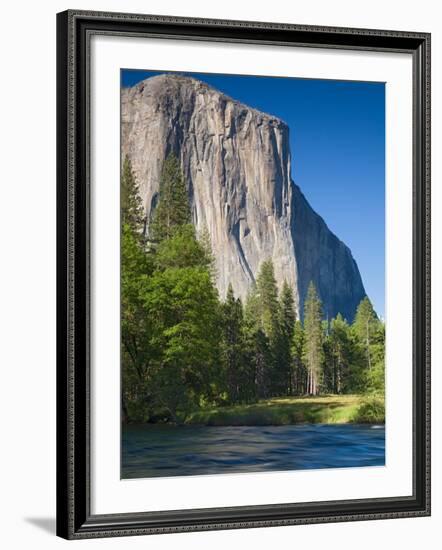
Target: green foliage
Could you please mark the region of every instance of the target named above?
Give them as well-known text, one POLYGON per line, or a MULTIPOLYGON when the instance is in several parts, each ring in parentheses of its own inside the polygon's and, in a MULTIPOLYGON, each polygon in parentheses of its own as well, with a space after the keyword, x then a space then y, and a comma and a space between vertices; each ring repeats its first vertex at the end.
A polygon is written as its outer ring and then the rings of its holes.
POLYGON ((357 410, 353 421, 359 423, 382 424, 385 422, 385 402, 384 395, 372 395, 364 398, 357 410))
POLYGON ((297 320, 294 292, 285 281, 279 293, 271 260, 264 261, 244 307, 230 284, 224 301, 220 301, 215 285, 215 264, 210 245, 210 236, 205 228, 198 236, 192 222, 186 187, 178 160, 170 155, 164 163, 161 175, 159 201, 148 229, 150 246, 145 245, 143 211, 136 181, 128 157, 124 160, 121 182, 121 327, 122 403, 124 419, 128 422, 192 422, 207 416, 207 422, 216 425, 246 423, 280 424, 298 422, 380 421, 383 414, 385 329, 367 297, 359 305, 354 323, 350 326, 339 313, 333 320, 323 319, 321 302, 314 284, 310 283, 304 305, 304 322, 297 320), (364 401, 349 394, 364 394, 364 401), (339 398, 326 397, 328 393, 339 394, 339 398))
POLYGON ((173 236, 175 232, 183 226, 191 223, 191 216, 186 187, 179 162, 175 156, 171 154, 165 160, 162 170, 159 187, 159 201, 154 213, 152 221, 149 228, 149 239, 154 242, 159 242, 173 236))
POLYGON ((139 194, 139 188, 134 174, 132 168, 131 162, 128 156, 124 157, 121 179, 121 217, 122 225, 128 225, 134 234, 141 236, 144 229, 144 224, 145 220, 144 215, 141 198, 139 194))
POLYGON ((331 392, 339 394, 347 391, 349 385, 349 378, 350 366, 354 359, 353 346, 354 348, 354 342, 352 338, 350 327, 344 318, 339 313, 337 317, 331 320, 330 327, 324 343, 326 358, 324 371, 326 386, 331 392))
POLYGON ((304 395, 307 391, 307 369, 303 358, 305 343, 305 338, 304 329, 301 321, 296 319, 294 326, 291 349, 291 365, 290 388, 290 395, 304 395))
POLYGON ((290 391, 292 380, 292 359, 291 350, 296 318, 295 305, 293 291, 285 280, 281 290, 279 301, 279 317, 278 336, 275 347, 274 393, 277 395, 287 395, 290 391))
POLYGON ((293 333, 296 317, 294 298, 293 291, 285 279, 281 290, 280 303, 280 313, 282 330, 290 337, 293 333))
POLYGON ((218 327, 218 304, 217 295, 208 272, 204 265, 191 267, 170 267, 163 270, 158 270, 145 283, 142 293, 143 305, 150 318, 155 319, 156 346, 161 352, 153 374, 152 384, 155 389, 155 398, 159 406, 167 408, 172 418, 176 422, 185 417, 191 409, 198 407, 201 399, 211 397, 212 385, 216 377, 215 368, 219 360, 218 347, 219 336, 218 327))
POLYGON ((307 382, 307 392, 310 396, 319 394, 322 372, 322 366, 324 357, 323 342, 322 315, 322 305, 313 282, 310 282, 304 307, 304 322, 305 342, 303 355, 303 359, 308 371, 307 382))
POLYGON ((211 238, 206 226, 204 226, 200 231, 197 237, 198 241, 204 252, 206 261, 207 262, 207 266, 211 274, 213 281, 215 281, 217 273, 215 263, 215 258, 212 252, 211 245, 211 238))
POLYGON ((256 286, 246 300, 245 315, 246 347, 249 362, 255 373, 255 385, 256 395, 260 397, 267 397, 271 395, 282 395, 287 394, 289 390, 291 369, 291 339, 294 327, 295 315, 293 292, 285 282, 279 300, 273 264, 271 260, 263 261, 257 277, 256 286))
POLYGON ((221 304, 222 350, 222 364, 224 368, 224 377, 227 394, 227 401, 230 403, 249 402, 255 398, 254 376, 253 367, 246 359, 246 341, 243 309, 242 304, 240 299, 235 299, 233 288, 229 285, 225 302, 221 304))
MULTIPOLYGON (((138 226, 123 222, 121 251, 122 263, 122 351, 123 373, 123 411, 128 420, 133 421, 161 419, 181 423, 190 411, 213 400, 218 391, 219 365, 220 316, 218 296, 212 280, 210 250, 197 240, 194 228, 190 222, 190 212, 183 178, 176 158, 170 157, 165 161, 160 184, 160 198, 152 226, 156 239, 155 247, 144 248, 137 237, 138 226)), ((135 205, 132 201, 122 201, 122 220, 129 219, 135 205)))
POLYGON ((259 297, 255 289, 248 295, 245 306, 244 319, 245 359, 252 374, 251 382, 253 383, 254 391, 256 397, 267 397, 270 393, 270 386, 271 382, 270 377, 271 367, 273 363, 270 342, 262 327, 261 312, 259 297))
POLYGON ((122 396, 123 415, 127 419, 132 419, 138 421, 148 420, 151 397, 148 385, 150 362, 152 354, 149 344, 150 319, 145 316, 139 298, 141 278, 153 271, 152 257, 144 251, 142 233, 144 225, 143 212, 137 184, 134 176, 129 158, 125 156, 121 178, 121 218, 122 222, 121 235, 121 356, 123 389, 122 396))
POLYGON ((383 393, 385 386, 385 325, 378 320, 371 340, 371 368, 368 369, 366 373, 366 391, 373 393, 383 393))
POLYGON ((139 300, 139 293, 141 286, 141 278, 151 271, 150 258, 144 254, 141 248, 139 239, 132 232, 129 225, 125 224, 122 229, 121 256, 121 351, 123 386, 123 410, 127 416, 134 417, 140 420, 145 417, 141 414, 142 408, 148 408, 150 398, 147 386, 149 367, 152 351, 149 347, 148 335, 150 330, 150 319, 144 315, 143 309, 139 300), (126 406, 131 410, 124 410, 126 406))
POLYGON ((271 342, 275 342, 278 332, 278 293, 273 264, 271 260, 263 262, 257 277, 256 286, 260 319, 260 325, 264 332, 271 342))
MULTIPOLYGON (((186 423, 212 426, 283 425, 305 423, 340 424, 344 423, 363 422, 358 416, 358 411, 365 400, 364 396, 350 395, 338 395, 328 396, 271 398, 252 404, 238 405, 209 408, 190 414, 186 423)), ((373 417, 378 424, 384 421, 381 415, 373 417)))
POLYGON ((384 377, 385 326, 378 318, 368 297, 365 297, 360 303, 358 307, 352 329, 355 344, 354 351, 354 367, 351 374, 352 382, 352 387, 358 391, 369 392, 383 392, 385 384, 384 377))
POLYGON ((159 269, 176 268, 183 268, 191 266, 200 266, 206 269, 210 274, 211 259, 202 244, 196 239, 194 227, 190 223, 176 228, 172 236, 160 242, 156 249, 156 264, 159 269))
POLYGON ((368 369, 372 366, 371 346, 375 332, 376 332, 378 320, 371 303, 368 297, 365 297, 360 303, 358 307, 353 325, 353 329, 355 334, 364 350, 368 369))

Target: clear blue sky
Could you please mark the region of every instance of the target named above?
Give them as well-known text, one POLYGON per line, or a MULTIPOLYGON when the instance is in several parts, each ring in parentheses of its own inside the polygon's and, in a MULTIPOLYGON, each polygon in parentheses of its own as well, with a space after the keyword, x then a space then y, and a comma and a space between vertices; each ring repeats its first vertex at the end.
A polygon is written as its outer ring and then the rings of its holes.
MULTIPOLYGON (((325 221, 330 229, 350 248, 359 268, 366 291, 379 315, 384 316, 385 241, 385 87, 382 83, 209 74, 185 73, 206 82, 224 93, 253 107, 281 118, 289 125, 292 162, 292 178, 300 187, 310 204, 325 221)), ((168 71, 122 70, 122 86, 131 86, 144 79, 168 71)))

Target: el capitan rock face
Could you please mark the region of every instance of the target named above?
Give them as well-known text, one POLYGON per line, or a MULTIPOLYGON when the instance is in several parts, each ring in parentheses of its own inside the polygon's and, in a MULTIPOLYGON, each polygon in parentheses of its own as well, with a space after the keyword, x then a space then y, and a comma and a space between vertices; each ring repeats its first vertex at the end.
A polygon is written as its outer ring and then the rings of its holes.
POLYGON ((244 300, 264 260, 273 259, 277 282, 281 286, 284 279, 293 287, 298 313, 302 313, 303 303, 310 280, 316 284, 323 302, 324 314, 331 318, 339 312, 352 321, 357 305, 365 294, 358 268, 349 250, 327 227, 323 220, 312 209, 297 186, 291 180, 289 130, 286 124, 278 118, 258 111, 228 97, 204 83, 189 77, 167 74, 146 79, 133 87, 122 90, 122 153, 131 159, 148 220, 156 206, 162 163, 172 151, 180 160, 187 184, 194 223, 198 231, 208 229, 217 270, 217 287, 223 299, 230 281, 236 294, 244 300))

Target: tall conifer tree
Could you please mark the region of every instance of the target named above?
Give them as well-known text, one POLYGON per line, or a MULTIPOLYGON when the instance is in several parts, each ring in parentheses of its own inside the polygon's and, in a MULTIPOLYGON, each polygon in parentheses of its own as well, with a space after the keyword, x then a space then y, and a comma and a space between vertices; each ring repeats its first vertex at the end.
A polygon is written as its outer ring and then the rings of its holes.
POLYGON ((305 342, 303 358, 308 370, 307 391, 308 395, 317 395, 320 389, 323 359, 323 339, 322 316, 322 305, 315 286, 312 280, 309 285, 304 307, 304 320, 305 342))
POLYGON ((359 303, 353 325, 354 332, 361 342, 365 352, 367 367, 371 370, 373 361, 371 354, 371 346, 375 332, 376 332, 378 322, 378 318, 368 297, 367 296, 359 303))
POLYGON ((352 347, 353 343, 351 339, 350 328, 348 324, 340 313, 331 321, 329 339, 332 365, 331 374, 331 380, 330 391, 339 394, 343 392, 347 389, 347 381, 349 373, 349 369, 352 359, 352 347))
POLYGON ((143 309, 139 296, 141 279, 153 270, 151 255, 146 254, 143 245, 143 237, 144 221, 142 203, 139 193, 139 189, 134 175, 129 157, 125 156, 121 174, 121 293, 121 344, 123 389, 122 398, 123 415, 126 420, 134 420, 143 421, 147 419, 147 411, 150 401, 149 391, 147 382, 151 355, 149 346, 150 320, 143 309))
POLYGON ((229 284, 225 302, 221 306, 222 336, 222 355, 225 371, 225 375, 229 401, 234 403, 247 400, 247 396, 250 392, 249 386, 252 381, 247 380, 245 364, 244 363, 244 342, 243 311, 241 300, 235 298, 232 285, 229 284))
POLYGON ((262 325, 260 300, 255 286, 249 293, 246 300, 244 311, 245 345, 245 355, 248 368, 252 378, 255 396, 260 398, 264 398, 270 396, 270 372, 272 364, 272 357, 269 339, 265 333, 262 325))
POLYGON ((272 260, 268 260, 263 262, 257 277, 256 286, 256 290, 258 299, 261 321, 261 325, 265 333, 271 342, 275 341, 277 336, 279 316, 278 297, 278 293, 273 264, 272 260))
POLYGON ((121 177, 121 219, 122 225, 127 224, 133 233, 138 236, 141 236, 144 229, 144 222, 145 220, 141 197, 140 197, 138 184, 134 175, 131 162, 128 156, 126 155, 123 162, 123 167, 121 177))
POLYGON ((159 242, 173 236, 175 232, 185 225, 191 224, 191 214, 185 182, 178 159, 175 155, 170 154, 164 162, 161 174, 159 189, 159 200, 149 227, 149 237, 152 242, 159 242))
POLYGON ((264 378, 266 382, 267 391, 269 395, 277 395, 285 385, 284 376, 280 373, 284 366, 282 363, 280 315, 277 284, 275 279, 273 262, 270 259, 262 263, 257 277, 256 286, 256 295, 260 319, 260 323, 262 330, 269 342, 269 358, 265 366, 264 378))
POLYGON ((286 280, 284 280, 279 301, 279 335, 276 352, 275 379, 276 385, 275 389, 279 394, 283 395, 290 393, 292 364, 291 352, 292 340, 294 332, 296 316, 293 292, 286 280))
POLYGON ((291 367, 290 390, 291 395, 301 395, 307 393, 307 371, 305 367, 303 352, 304 352, 305 340, 304 329, 301 320, 296 320, 295 322, 292 341, 291 353, 292 359, 291 367))

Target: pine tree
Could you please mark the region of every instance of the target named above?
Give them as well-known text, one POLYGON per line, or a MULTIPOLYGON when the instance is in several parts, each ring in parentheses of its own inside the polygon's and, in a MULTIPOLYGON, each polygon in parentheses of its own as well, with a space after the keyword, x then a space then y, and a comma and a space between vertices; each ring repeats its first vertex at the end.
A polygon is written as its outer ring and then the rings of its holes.
POLYGON ((378 325, 378 318, 368 297, 367 296, 359 303, 356 313, 355 319, 353 325, 353 329, 360 342, 364 349, 367 367, 371 370, 373 361, 371 355, 371 344, 378 325))
POLYGON ((329 338, 332 364, 330 392, 341 394, 346 388, 349 371, 352 361, 352 342, 350 332, 350 327, 340 313, 331 321, 329 338))
POLYGON ((123 380, 122 402, 123 414, 126 421, 134 420, 141 421, 147 420, 151 400, 147 383, 150 366, 151 350, 148 336, 151 328, 149 318, 146 316, 139 298, 139 292, 142 278, 153 271, 152 258, 144 251, 143 240, 144 221, 142 203, 139 193, 139 189, 131 165, 130 159, 126 156, 123 162, 120 191, 121 203, 121 341, 122 376, 123 380))
POLYGON ((385 369, 384 362, 385 340, 385 328, 384 323, 380 321, 368 297, 365 297, 358 306, 354 322, 352 326, 353 333, 360 351, 361 360, 359 361, 360 367, 355 383, 358 387, 359 391, 383 393, 385 384, 385 369))
POLYGON ((151 277, 146 278, 140 294, 147 317, 153 320, 152 340, 158 353, 155 357, 155 368, 149 379, 158 410, 167 410, 170 418, 175 422, 182 422, 191 410, 211 401, 220 389, 220 312, 218 294, 211 275, 211 251, 197 240, 195 230, 191 222, 190 209, 186 188, 179 164, 175 157, 169 156, 165 161, 161 177, 159 200, 149 232, 154 244, 155 269, 151 277))
POLYGON ((280 312, 278 298, 278 291, 274 271, 273 261, 268 260, 263 262, 257 277, 256 286, 256 294, 260 319, 260 326, 269 343, 270 358, 265 367, 264 377, 266 381, 267 390, 270 395, 277 395, 284 392, 287 387, 287 378, 284 371, 283 357, 282 334, 280 323, 280 312))
POLYGON ((210 234, 205 224, 199 232, 197 237, 198 241, 205 253, 207 260, 207 265, 211 274, 213 281, 215 281, 217 273, 215 262, 215 258, 212 251, 210 234))
POLYGON ((307 393, 307 371, 304 363, 303 356, 305 342, 304 329, 300 320, 295 320, 291 349, 292 361, 291 368, 290 391, 291 395, 299 395, 307 393))
POLYGON ((133 233, 141 238, 144 228, 144 223, 145 221, 141 198, 139 194, 139 190, 129 157, 125 156, 123 163, 123 167, 121 177, 121 219, 122 225, 127 224, 133 233))
MULTIPOLYGON (((147 281, 141 294, 147 314, 154 321, 153 334, 158 355, 155 370, 150 379, 158 408, 167 409, 173 422, 183 422, 189 412, 206 403, 210 403, 219 386, 219 363, 220 321, 218 296, 206 266, 193 266, 185 267, 169 267, 158 269, 147 281)), ((164 243, 173 243, 173 237, 164 243)))
POLYGON ((154 213, 149 229, 149 239, 153 242, 160 242, 173 236, 177 229, 183 226, 191 224, 191 214, 185 182, 178 159, 171 153, 164 162, 161 175, 159 189, 159 201, 154 213))
POLYGON ((244 359, 244 324, 242 303, 240 299, 235 299, 232 285, 229 284, 225 302, 221 306, 222 338, 222 355, 229 401, 235 403, 243 401, 247 401, 247 397, 250 392, 247 386, 251 383, 247 378, 245 370, 244 359))
POLYGON ((304 320, 305 342, 303 358, 308 370, 307 391, 308 395, 317 395, 320 389, 323 359, 324 355, 323 350, 322 306, 322 305, 313 282, 310 282, 304 307, 304 320))
POLYGON ((151 396, 148 385, 149 375, 152 359, 154 355, 152 347, 152 337, 155 328, 150 317, 146 312, 140 299, 140 292, 144 286, 143 281, 152 274, 153 268, 152 256, 144 251, 139 239, 139 235, 133 232, 127 222, 122 227, 121 244, 121 357, 122 379, 122 404, 125 421, 134 421, 143 422, 149 419, 149 409, 151 405, 151 396))
POLYGON ((245 359, 250 371, 254 389, 254 396, 261 398, 267 398, 270 394, 272 357, 269 339, 263 330, 262 323, 260 302, 256 287, 254 287, 249 293, 246 300, 244 311, 245 359))
POLYGON ((366 387, 367 392, 384 394, 385 390, 385 324, 379 320, 376 322, 376 329, 373 336, 371 346, 371 354, 373 365, 367 374, 366 387))
POLYGON ((296 319, 295 305, 293 291, 288 284, 286 280, 284 280, 281 292, 280 301, 280 309, 281 325, 285 334, 292 336, 296 319))
POLYGON ((280 395, 290 393, 292 366, 291 348, 295 325, 296 316, 293 292, 288 283, 284 280, 279 301, 279 338, 277 343, 275 372, 276 378, 276 389, 280 395))
POLYGON ((334 388, 335 360, 333 354, 331 340, 331 336, 329 332, 325 328, 323 323, 323 341, 322 345, 323 351, 323 362, 322 367, 321 386, 321 390, 325 393, 335 393, 334 388))
POLYGON ((262 329, 271 342, 275 341, 277 336, 279 315, 278 297, 278 293, 273 264, 272 260, 268 260, 263 262, 257 277, 256 286, 256 292, 258 298, 262 329))

